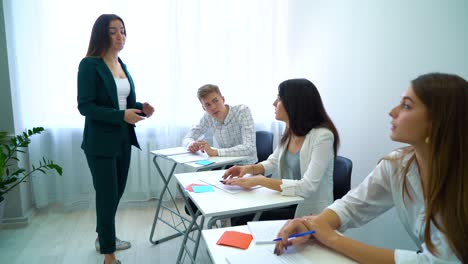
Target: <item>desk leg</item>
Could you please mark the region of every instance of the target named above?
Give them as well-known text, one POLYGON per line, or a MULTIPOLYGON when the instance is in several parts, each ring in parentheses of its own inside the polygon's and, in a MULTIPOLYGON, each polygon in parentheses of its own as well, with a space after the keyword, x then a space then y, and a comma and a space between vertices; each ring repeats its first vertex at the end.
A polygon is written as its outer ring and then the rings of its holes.
POLYGON ((182 196, 189 212, 192 218, 190 224, 186 230, 183 241, 180 248, 176 264, 184 263, 183 259, 184 253, 188 255, 192 263, 196 263, 196 258, 201 238, 203 226, 204 226, 205 217, 202 215, 200 210, 196 210, 194 213, 188 202, 189 198, 185 196, 183 187, 179 186, 178 190, 182 196), (187 246, 187 241, 190 239, 194 244, 194 248, 191 254, 187 246), (195 238, 189 236, 192 231, 197 232, 199 234, 194 233, 195 238), (197 224, 197 219, 200 215, 200 224, 197 224))
POLYGON ((252 221, 259 221, 259 219, 262 213, 262 211, 258 211, 260 212, 256 212, 252 221))
MULTIPOLYGON (((153 244, 158 244, 174 238, 183 235, 179 230, 172 226, 167 222, 160 218, 159 213, 160 215, 161 207, 165 208, 163 204, 164 193, 169 192, 170 198, 176 209, 179 216, 185 228, 185 224, 184 220, 180 214, 173 196, 169 189, 169 184, 172 178, 177 165, 177 163, 174 163, 168 175, 167 180, 157 162, 157 156, 153 157, 153 162, 164 184, 161 194, 160 193, 158 204, 156 210, 152 227, 149 240, 153 244), (175 229, 178 233, 156 240, 153 239, 154 234, 156 225, 159 220, 175 229)), ((171 210, 171 213, 177 214, 176 213, 171 210)))

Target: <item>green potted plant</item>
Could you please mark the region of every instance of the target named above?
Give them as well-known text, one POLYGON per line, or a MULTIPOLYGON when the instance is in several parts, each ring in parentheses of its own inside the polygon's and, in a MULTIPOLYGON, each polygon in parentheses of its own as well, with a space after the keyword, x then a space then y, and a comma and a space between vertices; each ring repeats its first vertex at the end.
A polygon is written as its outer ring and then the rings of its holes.
MULTIPOLYGON (((60 175, 62 175, 62 168, 51 160, 48 160, 44 157, 40 160, 38 165, 32 165, 30 169, 21 168, 17 164, 19 160, 18 153, 25 153, 25 149, 30 143, 30 137, 34 135, 39 134, 44 131, 44 127, 35 127, 11 138, 9 138, 8 133, 4 131, 0 131, 0 206, 2 206, 4 198, 4 195, 14 188, 19 184, 24 181, 33 173, 37 171, 41 172, 45 174, 47 170, 55 170, 60 175)), ((0 220, 3 216, 2 208, 0 208, 0 220)))

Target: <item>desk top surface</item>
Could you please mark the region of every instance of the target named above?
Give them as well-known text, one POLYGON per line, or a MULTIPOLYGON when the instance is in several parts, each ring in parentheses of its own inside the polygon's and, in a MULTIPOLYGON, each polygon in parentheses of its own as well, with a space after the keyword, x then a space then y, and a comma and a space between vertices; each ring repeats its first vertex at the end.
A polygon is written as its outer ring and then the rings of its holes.
MULTIPOLYGON (((259 248, 266 248, 273 253, 274 248, 274 244, 256 244, 253 240, 247 250, 230 247, 217 245, 216 243, 221 236, 226 231, 237 231, 246 233, 250 233, 248 228, 245 224, 244 226, 229 227, 223 228, 202 230, 202 236, 205 241, 211 258, 214 264, 227 264, 226 257, 237 254, 242 252, 255 250, 259 248)), ((300 254, 311 261, 311 263, 341 263, 345 264, 350 263, 357 263, 352 260, 336 252, 324 247, 317 243, 312 241, 309 243, 301 246, 300 254)))
POLYGON ((173 148, 157 150, 150 151, 150 153, 158 157, 169 160, 188 167, 193 170, 199 171, 202 170, 209 170, 213 168, 221 167, 227 165, 232 165, 240 162, 249 158, 250 157, 245 156, 229 157, 211 157, 206 154, 201 152, 191 153, 181 147, 176 147, 178 148, 173 148), (209 160, 215 162, 208 165, 200 165, 195 163, 200 160, 209 160))
MULTIPOLYGON (((198 193, 185 191, 200 210, 203 215, 208 216, 219 216, 232 214, 254 212, 297 204, 305 200, 301 197, 295 196, 283 196, 280 192, 264 188, 259 188, 233 194, 214 187, 213 186, 214 192, 198 193)), ((206 184, 200 180, 204 177, 211 177, 214 175, 219 175, 219 179, 223 175, 225 170, 218 170, 214 171, 209 171, 175 174, 176 179, 182 187, 189 186, 188 185, 193 183, 206 184)))

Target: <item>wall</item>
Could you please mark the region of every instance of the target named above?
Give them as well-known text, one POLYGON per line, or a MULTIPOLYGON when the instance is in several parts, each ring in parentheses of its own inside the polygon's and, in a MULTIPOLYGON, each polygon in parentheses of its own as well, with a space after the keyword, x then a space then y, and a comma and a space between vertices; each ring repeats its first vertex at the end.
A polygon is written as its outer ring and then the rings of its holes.
MULTIPOLYGON (((439 1, 427 1, 423 0, 409 1, 360 0, 352 1, 341 0, 327 1, 318 1, 296 0, 290 10, 290 27, 293 29, 289 38, 293 52, 290 56, 292 60, 290 66, 293 77, 305 76, 314 82, 320 90, 329 113, 338 126, 342 141, 340 154, 350 158, 354 163, 352 186, 355 186, 365 178, 381 157, 400 145, 390 141, 389 137, 390 119, 388 115, 389 110, 400 101, 400 96, 408 86, 411 80, 421 74, 434 71, 454 73, 468 79, 468 2, 463 0, 439 1)), ((355 229, 347 234, 362 241, 390 248, 415 248, 400 223, 393 209, 363 228, 355 229)))

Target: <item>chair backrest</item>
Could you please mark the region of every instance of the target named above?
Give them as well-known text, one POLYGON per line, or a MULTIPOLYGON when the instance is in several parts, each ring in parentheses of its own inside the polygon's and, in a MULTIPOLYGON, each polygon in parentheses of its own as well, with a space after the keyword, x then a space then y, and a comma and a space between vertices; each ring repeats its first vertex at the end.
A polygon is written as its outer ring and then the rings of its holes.
POLYGON ((353 165, 351 160, 347 158, 341 156, 337 156, 334 162, 333 184, 333 188, 334 200, 340 199, 342 197, 350 190, 351 186, 351 181, 352 167, 353 165))
POLYGON ((273 135, 271 132, 267 131, 256 131, 256 143, 258 162, 260 162, 266 160, 273 152, 273 135))

